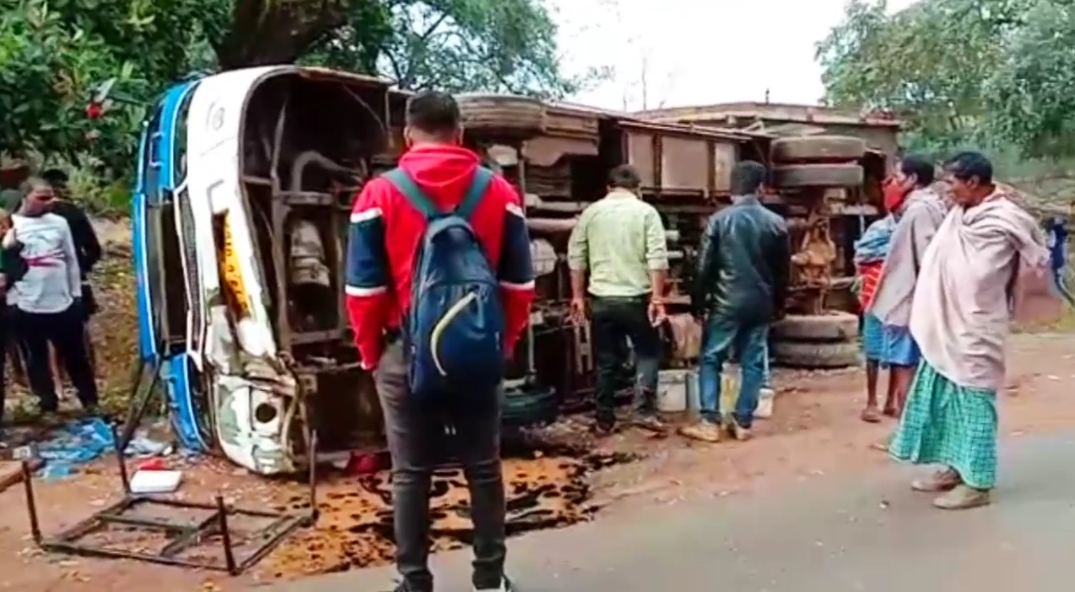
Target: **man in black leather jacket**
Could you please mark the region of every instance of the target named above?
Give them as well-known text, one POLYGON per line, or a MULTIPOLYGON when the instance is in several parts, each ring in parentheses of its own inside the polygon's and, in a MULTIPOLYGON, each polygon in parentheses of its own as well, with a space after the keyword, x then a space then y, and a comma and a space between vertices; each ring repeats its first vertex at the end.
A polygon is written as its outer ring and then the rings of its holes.
POLYGON ((691 296, 692 311, 704 324, 700 374, 701 420, 681 431, 686 437, 716 443, 722 436, 720 378, 723 365, 734 349, 739 355, 742 372, 740 395, 729 425, 731 434, 738 440, 749 439, 753 417, 763 383, 769 325, 782 315, 790 274, 790 249, 786 221, 760 204, 759 197, 767 172, 761 163, 745 160, 735 166, 731 174, 733 205, 722 209, 710 217, 701 244, 691 296))

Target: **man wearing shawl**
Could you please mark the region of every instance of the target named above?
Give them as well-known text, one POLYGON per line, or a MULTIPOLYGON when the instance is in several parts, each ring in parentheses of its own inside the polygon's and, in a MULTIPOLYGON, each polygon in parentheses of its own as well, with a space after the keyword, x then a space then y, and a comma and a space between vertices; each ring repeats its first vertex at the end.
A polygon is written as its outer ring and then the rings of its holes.
MULTIPOLYGON (((858 296, 862 310, 867 311, 875 294, 881 272, 888 250, 891 237, 896 225, 895 219, 891 213, 872 223, 854 244, 854 259, 857 275, 858 296)), ((861 415, 862 420, 871 423, 878 423, 882 416, 878 405, 877 386, 882 361, 885 357, 885 344, 882 323, 875 315, 867 312, 863 315, 862 338, 863 352, 866 360, 867 390, 867 404, 861 415)), ((895 384, 890 376, 889 385, 884 408, 884 415, 896 416, 896 406, 893 388, 895 384)), ((890 186, 895 187, 895 183, 889 183, 890 186)), ((890 191, 886 185, 886 192, 890 191)))
POLYGON ((1054 320, 1059 314, 1059 301, 1050 277, 1048 249, 1033 217, 993 184, 991 163, 979 153, 962 153, 946 164, 946 175, 955 204, 925 252, 912 305, 910 328, 922 355, 890 453, 894 458, 918 464, 939 464, 945 467, 928 479, 913 482, 915 491, 944 494, 933 502, 940 509, 964 509, 988 504, 996 476, 997 426, 996 395, 1005 377, 1005 348, 1011 319, 1027 322, 1054 320))
POLYGON ((921 156, 907 155, 902 158, 892 183, 886 189, 886 206, 898 221, 889 245, 889 251, 881 271, 876 293, 867 311, 877 317, 883 324, 885 358, 881 361, 889 366, 892 380, 895 384, 895 401, 897 413, 902 409, 910 383, 919 361, 919 349, 909 330, 910 314, 916 283, 925 250, 945 217, 946 209, 943 201, 931 188, 934 178, 934 164, 921 156))

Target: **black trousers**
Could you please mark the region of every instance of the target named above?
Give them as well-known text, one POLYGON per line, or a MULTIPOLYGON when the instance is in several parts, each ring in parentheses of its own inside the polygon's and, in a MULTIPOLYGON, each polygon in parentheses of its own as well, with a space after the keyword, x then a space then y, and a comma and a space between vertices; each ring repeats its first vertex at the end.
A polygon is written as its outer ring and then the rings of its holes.
POLYGON ((598 420, 608 424, 615 420, 614 397, 619 376, 630 352, 634 350, 636 370, 634 412, 643 415, 656 413, 656 397, 661 345, 659 333, 648 318, 648 301, 645 296, 635 297, 593 297, 591 305, 591 331, 596 370, 596 387, 595 398, 598 420), (631 350, 625 346, 627 338, 631 343, 631 350))
POLYGON ((95 407, 98 402, 97 386, 86 348, 84 315, 76 305, 64 311, 55 313, 33 313, 16 309, 12 311, 13 324, 18 337, 31 389, 38 398, 42 412, 57 412, 59 402, 49 361, 49 343, 54 346, 77 392, 77 396, 84 407, 95 407))
POLYGON ((4 413, 4 406, 6 399, 6 375, 7 357, 9 341, 11 339, 12 327, 11 309, 5 305, 0 305, 0 420, 2 420, 4 413))
POLYGON ((500 392, 494 391, 480 398, 468 393, 465 405, 453 405, 450 393, 437 403, 410 398, 407 381, 407 366, 401 341, 397 339, 388 345, 374 373, 375 380, 384 416, 387 441, 392 461, 394 527, 397 549, 397 567, 410 592, 433 592, 433 577, 427 565, 430 546, 430 496, 432 473, 437 460, 445 455, 437 448, 444 440, 445 425, 453 428, 457 455, 462 463, 471 498, 471 516, 474 526, 473 549, 473 586, 477 590, 496 589, 502 584, 506 552, 505 539, 505 494, 500 458, 500 392))

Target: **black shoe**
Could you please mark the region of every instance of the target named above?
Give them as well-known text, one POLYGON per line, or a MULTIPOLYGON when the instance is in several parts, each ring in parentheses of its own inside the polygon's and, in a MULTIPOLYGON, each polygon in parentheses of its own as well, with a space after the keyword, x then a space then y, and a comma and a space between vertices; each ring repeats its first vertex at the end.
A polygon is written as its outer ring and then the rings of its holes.
POLYGON ((614 433, 616 426, 615 419, 610 419, 598 418, 591 427, 592 432, 599 436, 607 436, 614 433))
POLYGON ((474 592, 514 592, 515 589, 510 580, 504 575, 499 588, 483 589, 474 588, 474 592))
POLYGON ((392 592, 421 592, 416 590, 415 590, 408 586, 405 581, 400 581, 396 586, 396 587, 392 589, 392 592))

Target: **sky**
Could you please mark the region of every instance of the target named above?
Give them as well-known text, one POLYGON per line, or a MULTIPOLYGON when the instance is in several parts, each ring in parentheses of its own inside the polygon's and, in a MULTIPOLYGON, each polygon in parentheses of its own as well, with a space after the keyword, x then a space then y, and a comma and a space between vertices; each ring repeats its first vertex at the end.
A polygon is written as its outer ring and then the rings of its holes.
MULTIPOLYGON (((560 45, 567 74, 578 74, 594 67, 611 67, 614 72, 612 79, 569 99, 576 102, 603 108, 633 110, 739 101, 764 101, 767 89, 772 102, 814 104, 822 97, 821 69, 814 60, 816 45, 841 21, 845 0, 547 0, 560 27, 560 45)), ((889 0, 890 10, 898 10, 912 4, 914 0, 889 0)))

